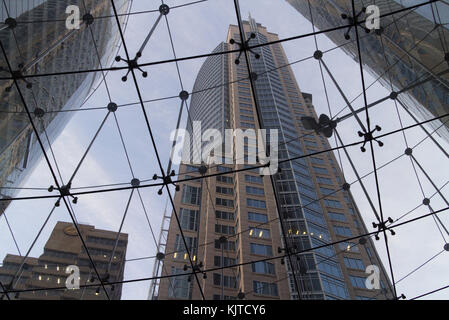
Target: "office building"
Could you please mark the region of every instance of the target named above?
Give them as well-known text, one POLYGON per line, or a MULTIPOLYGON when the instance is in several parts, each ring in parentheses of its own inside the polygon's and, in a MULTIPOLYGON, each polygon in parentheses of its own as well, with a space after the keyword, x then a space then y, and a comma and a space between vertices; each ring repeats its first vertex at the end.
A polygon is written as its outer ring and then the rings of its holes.
MULTIPOLYGON (((64 222, 58 222, 45 245, 43 254, 38 258, 27 258, 24 262, 22 256, 12 255, 6 256, 0 269, 0 282, 10 291, 26 290, 22 293, 9 293, 9 299, 31 300, 104 300, 106 297, 84 247, 73 224, 64 222), (75 290, 66 287, 66 279, 70 274, 66 272, 68 266, 79 266, 80 275, 79 282, 80 288, 75 290), (67 288, 57 290, 50 289, 65 287, 67 288)), ((126 252, 128 240, 128 235, 124 233, 119 234, 115 232, 96 229, 94 226, 79 224, 79 229, 103 282, 118 282, 123 280, 126 252)), ((122 289, 122 284, 105 286, 111 300, 120 300, 122 289)), ((3 299, 7 299, 5 295, 0 295, 3 299)))
MULTIPOLYGON (((195 277, 181 274, 192 271, 189 255, 197 272, 198 279, 206 299, 384 299, 392 298, 390 283, 371 239, 367 238, 360 241, 342 241, 349 237, 365 234, 367 230, 350 192, 341 190, 345 182, 333 152, 285 162, 281 161, 310 153, 331 148, 326 138, 302 127, 301 117, 308 116, 317 118, 312 102, 312 94, 301 93, 281 43, 256 48, 249 55, 263 128, 278 130, 279 144, 278 151, 281 170, 273 176, 275 189, 269 175, 261 176, 258 169, 230 173, 226 172, 252 167, 258 164, 238 164, 237 156, 224 164, 196 163, 180 164, 180 179, 220 173, 222 174, 182 183, 174 198, 176 210, 187 246, 187 251, 176 219, 173 213, 169 225, 163 224, 164 237, 168 240, 160 244, 159 249, 166 256, 160 255, 154 276, 173 276, 152 282, 149 299, 201 299, 201 294, 195 277), (367 276, 366 267, 376 265, 380 271, 379 289, 368 289, 365 284, 367 276), (286 244, 291 251, 302 252, 293 256, 291 261, 285 258, 269 259, 285 254, 286 244), (276 197, 280 207, 280 219, 278 214, 276 197), (217 269, 204 274, 199 271, 217 269), (329 243, 342 240, 337 246, 329 243), (241 264, 224 269, 219 268, 241 264)), ((224 137, 227 129, 257 129, 259 125, 244 56, 240 57, 239 64, 234 63, 239 53, 229 55, 215 55, 207 58, 199 71, 192 93, 187 131, 194 135, 195 121, 201 121, 201 130, 218 129, 224 137)), ((251 46, 278 40, 278 36, 251 18, 242 25, 251 46)), ((213 52, 227 51, 239 47, 230 40, 241 41, 238 26, 230 25, 226 42, 219 44, 213 52)), ((244 158, 249 160, 256 151, 254 137, 245 140, 244 158)), ((195 155, 194 144, 186 142, 184 152, 191 149, 190 155, 195 155)), ((207 146, 202 143, 202 153, 207 146)))

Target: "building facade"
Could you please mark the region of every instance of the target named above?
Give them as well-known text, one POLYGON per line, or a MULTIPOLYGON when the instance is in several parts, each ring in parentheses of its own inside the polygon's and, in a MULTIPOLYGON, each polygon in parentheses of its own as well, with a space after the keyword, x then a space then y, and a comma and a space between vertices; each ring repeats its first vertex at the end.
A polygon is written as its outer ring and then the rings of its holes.
MULTIPOLYGON (((373 4, 379 7, 381 17, 379 31, 366 34, 364 29, 359 28, 360 46, 363 66, 388 90, 397 92, 414 85, 419 84, 398 95, 398 102, 419 121, 423 121, 449 113, 449 74, 448 70, 449 54, 449 32, 448 28, 449 16, 449 6, 439 1, 410 10, 387 16, 382 16, 390 13, 425 2, 417 0, 408 1, 395 0, 365 1, 355 0, 355 10, 358 14, 363 8, 373 4)), ((319 29, 324 30, 346 25, 349 21, 342 18, 342 14, 353 16, 351 1, 341 0, 286 0, 290 4, 319 29)), ((350 40, 345 38, 346 29, 342 29, 325 33, 327 37, 357 62, 359 61, 355 29, 349 31, 350 40)), ((449 142, 449 124, 444 117, 444 127, 440 121, 434 121, 429 124, 440 136, 449 142)), ((366 15, 362 14, 360 20, 367 19, 366 15)), ((385 104, 375 108, 385 108, 385 104)))
MULTIPOLYGON (((282 46, 278 43, 253 49, 250 58, 261 121, 259 125, 244 56, 235 64, 238 54, 212 56, 207 58, 199 72, 192 93, 188 131, 192 131, 193 121, 201 121, 202 130, 217 128, 225 137, 227 128, 244 130, 260 128, 278 130, 280 170, 273 176, 274 188, 270 176, 261 176, 258 168, 226 174, 227 172, 256 166, 247 162, 257 151, 255 137, 249 134, 245 140, 244 151, 245 164, 240 164, 236 155, 224 152, 224 164, 180 164, 180 179, 198 177, 204 174, 222 174, 181 183, 174 199, 176 212, 187 244, 187 251, 176 218, 172 214, 166 242, 160 245, 165 256, 157 262, 161 265, 153 276, 173 276, 151 283, 150 299, 200 299, 201 295, 196 278, 182 274, 191 271, 189 255, 198 271, 216 269, 206 273, 196 273, 206 299, 391 299, 390 283, 371 239, 364 239, 359 242, 343 242, 337 245, 325 245, 349 237, 367 233, 366 228, 350 192, 340 189, 345 182, 333 152, 286 162, 281 161, 317 151, 331 148, 327 139, 303 128, 301 122, 303 116, 317 117, 312 102, 312 95, 300 91, 282 46), (374 291, 365 287, 366 269, 370 265, 377 265, 380 271, 380 288, 374 291), (291 251, 302 252, 293 256, 291 261, 275 257, 285 254, 286 244, 291 251), (276 197, 280 207, 279 216, 276 197)), ((251 19, 243 22, 244 32, 252 45, 278 40, 278 36, 251 19)), ((231 38, 240 43, 239 27, 230 25, 226 43, 220 44, 214 51, 233 49, 231 38)), ((184 147, 192 149, 192 143, 186 143, 184 147)), ((202 152, 207 147, 202 143, 202 152)))
MULTIPOLYGON (((44 253, 38 258, 28 258, 24 261, 22 256, 12 255, 7 255, 0 270, 0 282, 12 290, 27 290, 24 292, 15 294, 9 293, 9 299, 30 300, 104 300, 106 297, 76 230, 72 223, 58 222, 44 248, 44 253), (60 288, 66 286, 66 280, 69 275, 66 271, 68 266, 79 266, 80 276, 79 281, 81 288, 76 290, 66 289, 53 290, 50 288, 60 288), (81 287, 88 284, 90 287, 81 287)), ((79 224, 81 234, 97 269, 104 282, 118 282, 123 280, 126 252, 128 240, 128 235, 124 233, 119 234, 115 232, 96 229, 92 226, 79 224)), ((106 286, 110 300, 120 300, 122 289, 122 284, 116 284, 112 286, 106 286)), ((6 299, 6 295, 0 295, 1 299, 6 299)))
MULTIPOLYGON (((0 39, 12 69, 22 75, 40 74, 91 69, 109 65, 119 44, 119 33, 109 0, 96 1, 90 0, 71 1, 61 0, 22 0, 4 2, 0 7, 0 39), (79 29, 67 29, 66 20, 69 16, 65 10, 70 5, 79 5, 81 19, 88 13, 94 18, 92 24, 88 19, 82 20, 79 29)), ((12 81, 0 80, 0 199, 7 199, 14 196, 26 177, 42 154, 22 101, 12 81)), ((79 108, 102 75, 98 72, 36 77, 18 81, 26 103, 44 144, 47 149, 49 139, 52 143, 62 130, 74 112, 67 111, 79 108)), ((0 67, 0 77, 11 77, 6 60, 1 52, 0 67)), ((129 0, 115 1, 119 13, 126 13, 129 9, 129 0)), ((8 201, 0 201, 0 216, 8 205, 8 201)), ((123 26, 127 16, 121 16, 120 20, 123 26)))

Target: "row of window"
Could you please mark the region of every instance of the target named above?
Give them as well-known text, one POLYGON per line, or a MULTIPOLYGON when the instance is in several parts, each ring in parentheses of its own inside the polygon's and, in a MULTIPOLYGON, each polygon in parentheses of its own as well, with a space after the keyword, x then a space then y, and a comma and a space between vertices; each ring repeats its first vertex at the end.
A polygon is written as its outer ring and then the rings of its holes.
POLYGON ((247 194, 256 195, 264 195, 264 190, 263 188, 259 188, 251 186, 246 186, 246 192, 247 194))
POLYGON ((215 232, 217 233, 230 235, 234 235, 235 233, 235 228, 232 226, 216 224, 215 227, 215 232))
POLYGON ((256 273, 272 275, 275 275, 275 267, 273 263, 271 263, 264 261, 260 261, 258 262, 252 263, 252 272, 256 273))
POLYGON ((261 294, 271 296, 278 296, 278 291, 277 284, 275 283, 270 283, 258 281, 253 281, 253 289, 254 293, 259 294, 261 294))
POLYGON ((342 236, 351 237, 353 235, 351 230, 347 227, 339 226, 333 226, 334 232, 338 235, 342 236))
POLYGON ((221 256, 214 256, 214 266, 219 267, 225 266, 223 267, 226 267, 231 266, 236 264, 236 259, 227 257, 223 257, 223 265, 222 265, 222 261, 221 256))
POLYGON ((218 205, 228 207, 234 207, 234 200, 230 199, 218 198, 217 196, 216 201, 216 205, 218 205))
POLYGON ((183 204, 200 205, 201 201, 201 188, 187 185, 184 185, 182 191, 181 201, 183 204))
POLYGON ((235 216, 233 212, 229 212, 217 210, 215 211, 215 215, 217 219, 228 220, 234 220, 235 216))
POLYGON ((219 182, 231 184, 234 182, 233 179, 233 177, 226 176, 222 175, 218 176, 216 176, 216 181, 219 182))
POLYGON ((237 287, 237 282, 236 278, 237 277, 224 275, 223 278, 222 278, 221 274, 215 273, 213 275, 213 284, 218 286, 222 286, 222 285, 227 288, 231 288, 236 289, 237 287), (222 281, 223 279, 223 283, 222 281))
POLYGON ((245 175, 245 181, 249 183, 262 184, 263 184, 263 178, 259 176, 245 175))
POLYGON ((234 193, 234 189, 232 188, 217 186, 216 187, 216 192, 219 193, 229 195, 233 195, 234 193))
POLYGON ((248 207, 252 207, 262 209, 266 209, 266 202, 263 200, 259 200, 248 198, 246 199, 247 205, 248 207))
POLYGON ((256 222, 264 223, 268 222, 268 216, 265 214, 258 213, 252 212, 248 212, 248 220, 256 222))
POLYGON ((266 229, 265 229, 254 227, 255 228, 250 228, 249 234, 251 237, 255 237, 259 238, 268 239, 270 238, 270 230, 266 229))

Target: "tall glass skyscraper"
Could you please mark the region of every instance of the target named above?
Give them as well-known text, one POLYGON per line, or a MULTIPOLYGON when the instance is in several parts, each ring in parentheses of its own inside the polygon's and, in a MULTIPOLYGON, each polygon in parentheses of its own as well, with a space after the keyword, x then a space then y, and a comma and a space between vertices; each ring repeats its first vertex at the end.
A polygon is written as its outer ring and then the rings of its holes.
MULTIPOLYGON (((380 23, 380 30, 366 34, 363 29, 359 29, 361 53, 363 66, 388 90, 397 92, 415 84, 419 84, 397 96, 399 103, 419 121, 429 119, 449 113, 449 32, 448 28, 449 18, 449 6, 441 0, 417 8, 386 16, 385 15, 415 5, 427 2, 422 0, 387 0, 367 1, 355 0, 355 10, 358 14, 363 8, 373 4, 379 7, 381 16, 380 23)), ((342 14, 353 16, 352 0, 286 0, 320 30, 324 30, 349 24, 348 20, 342 19, 342 14)), ((349 32, 350 40, 345 39, 346 28, 325 33, 327 37, 342 49, 357 62, 359 61, 356 40, 355 28, 349 32)), ((436 132, 449 142, 449 122, 436 132)), ((430 123, 433 129, 441 127, 441 122, 435 121, 430 123)), ((367 16, 362 14, 359 20, 364 20, 367 16)), ((384 104, 376 108, 385 108, 384 104)))
MULTIPOLYGON (((200 299, 201 295, 195 278, 180 274, 191 271, 190 256, 197 271, 219 268, 205 274, 197 273, 205 299, 392 299, 390 283, 371 239, 347 242, 345 238, 365 234, 367 230, 349 190, 343 191, 344 179, 333 152, 281 163, 279 172, 274 175, 274 189, 269 176, 261 176, 258 169, 230 173, 226 172, 255 166, 247 163, 239 165, 235 154, 230 164, 210 165, 181 164, 179 179, 197 177, 203 174, 222 174, 180 184, 180 191, 175 194, 175 206, 188 249, 187 253, 176 219, 172 214, 166 243, 160 245, 165 248, 165 257, 160 260, 155 276, 174 276, 153 282, 150 292, 151 299, 200 299), (366 284, 366 266, 376 265, 380 271, 380 289, 367 289, 366 284), (265 260, 285 253, 286 244, 291 251, 303 252, 292 256, 292 263, 286 258, 265 260), (278 213, 275 196, 279 199, 280 212, 278 213), (336 241, 343 241, 337 245, 325 245, 336 241), (220 270, 219 267, 241 265, 220 270)), ((300 117, 317 117, 312 102, 312 94, 301 93, 282 46, 278 43, 256 49, 249 55, 263 128, 278 130, 279 140, 279 161, 330 148, 327 139, 303 128, 300 117)), ((235 63, 239 53, 231 55, 218 55, 207 58, 199 72, 193 90, 187 129, 193 135, 192 125, 193 121, 201 121, 202 130, 215 128, 225 136, 225 129, 258 129, 258 122, 245 59, 240 57, 239 65, 235 63)), ((252 46, 278 40, 278 36, 250 18, 243 22, 244 31, 252 46)), ((240 42, 239 27, 230 25, 226 43, 221 43, 213 52, 238 48, 231 39, 240 42)), ((249 137, 244 144, 244 158, 247 159, 256 152, 254 139, 249 137)))
MULTIPOLYGON (((107 0, 96 1, 92 0, 69 1, 63 0, 19 0, 15 1, 3 1, 0 7, 0 40, 6 52, 7 58, 14 72, 19 75, 46 74, 55 72, 87 70, 109 65, 117 49, 119 35, 116 21, 113 17, 111 2, 107 0), (77 5, 80 11, 81 24, 79 29, 67 29, 66 22, 70 15, 65 11, 69 5, 77 5)), ((67 111, 79 108, 103 74, 90 72, 55 76, 43 76, 17 80, 44 144, 48 147, 47 137, 52 143, 74 113, 67 111)), ((13 196, 42 154, 20 97, 12 81, 0 80, 0 197, 4 199, 13 196)), ((1 52, 0 77, 11 77, 5 57, 1 52)), ((115 1, 119 13, 127 13, 130 2, 126 0, 115 1)), ((0 203, 0 215, 5 211, 8 201, 0 203)), ((121 16, 120 20, 123 25, 127 16, 121 16)))

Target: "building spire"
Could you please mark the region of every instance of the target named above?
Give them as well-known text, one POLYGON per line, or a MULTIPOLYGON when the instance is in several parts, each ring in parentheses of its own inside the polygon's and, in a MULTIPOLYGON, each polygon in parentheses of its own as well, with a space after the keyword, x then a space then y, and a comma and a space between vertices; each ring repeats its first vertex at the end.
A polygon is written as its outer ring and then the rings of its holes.
POLYGON ((255 19, 252 18, 250 12, 248 14, 248 19, 251 29, 252 32, 257 32, 258 28, 257 30, 257 24, 255 20, 255 19))

